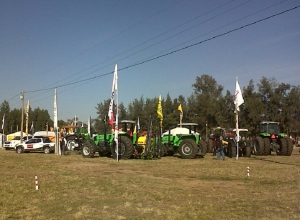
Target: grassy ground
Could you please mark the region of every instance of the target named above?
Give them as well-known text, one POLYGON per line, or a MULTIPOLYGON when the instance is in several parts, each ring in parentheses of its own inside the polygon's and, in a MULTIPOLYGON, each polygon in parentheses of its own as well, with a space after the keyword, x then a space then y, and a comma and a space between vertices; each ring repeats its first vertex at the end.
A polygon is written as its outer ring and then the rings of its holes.
POLYGON ((57 156, 53 154, 31 153, 17 154, 13 151, 0 150, 1 171, 0 180, 0 219, 162 219, 273 219, 300 219, 300 155, 296 147, 291 157, 286 157, 273 155, 247 158, 231 159, 216 161, 210 153, 204 157, 191 160, 185 160, 175 157, 166 157, 156 160, 121 160, 117 163, 114 159, 98 157, 87 160, 80 155, 57 156), (39 190, 35 189, 35 175, 38 175, 39 190), (250 175, 248 178, 246 169, 249 165, 250 175))

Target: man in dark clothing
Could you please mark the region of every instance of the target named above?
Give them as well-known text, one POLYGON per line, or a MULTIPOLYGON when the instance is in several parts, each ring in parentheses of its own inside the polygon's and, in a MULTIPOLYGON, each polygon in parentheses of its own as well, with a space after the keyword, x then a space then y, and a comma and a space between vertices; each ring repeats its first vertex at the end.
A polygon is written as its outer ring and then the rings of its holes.
POLYGON ((221 135, 218 140, 217 138, 216 144, 217 152, 217 158, 215 159, 219 160, 220 158, 221 155, 224 161, 225 159, 224 150, 222 141, 223 139, 223 138, 221 135))

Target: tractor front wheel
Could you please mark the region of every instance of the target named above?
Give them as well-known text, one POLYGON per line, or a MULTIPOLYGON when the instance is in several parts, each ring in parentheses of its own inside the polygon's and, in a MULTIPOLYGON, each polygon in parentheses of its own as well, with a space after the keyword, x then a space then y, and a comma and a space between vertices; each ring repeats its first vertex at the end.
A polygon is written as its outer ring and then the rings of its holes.
POLYGON ((81 153, 84 158, 93 158, 95 154, 94 146, 89 142, 87 141, 85 141, 82 145, 81 153))

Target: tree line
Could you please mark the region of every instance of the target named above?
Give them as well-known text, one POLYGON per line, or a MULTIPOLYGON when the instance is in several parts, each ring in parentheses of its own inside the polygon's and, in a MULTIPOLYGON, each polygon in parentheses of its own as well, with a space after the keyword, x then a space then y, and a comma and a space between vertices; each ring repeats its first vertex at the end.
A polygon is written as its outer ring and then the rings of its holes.
MULTIPOLYGON (((234 94, 229 91, 224 91, 224 87, 218 84, 216 80, 211 76, 207 75, 196 76, 195 83, 191 85, 193 90, 192 94, 188 97, 179 96, 172 99, 169 93, 162 100, 163 122, 163 129, 166 130, 176 127, 179 122, 180 113, 177 106, 181 105, 183 112, 183 122, 193 122, 198 124, 198 131, 204 137, 207 133, 206 131, 218 126, 228 128, 235 128, 234 94)), ((241 107, 239 113, 239 128, 248 128, 250 136, 254 136, 258 131, 260 121, 279 121, 282 131, 294 136, 300 134, 300 87, 278 82, 275 78, 268 78, 262 77, 259 83, 255 86, 253 80, 250 80, 248 85, 242 89, 242 92, 245 102, 241 107)), ((142 97, 136 98, 129 103, 126 108, 122 101, 118 107, 119 116, 118 117, 119 121, 124 119, 131 120, 135 120, 139 119, 141 130, 146 130, 150 116, 152 117, 154 133, 158 128, 157 108, 158 102, 158 97, 148 98, 142 97)), ((5 99, 0 108, 0 116, 5 115, 4 133, 8 134, 20 130, 21 122, 21 109, 15 109, 11 110, 8 103, 5 99)), ((53 122, 47 110, 37 108, 32 110, 30 107, 29 112, 29 129, 33 120, 35 130, 45 130, 46 126, 53 127, 53 122)), ((101 102, 96 105, 96 112, 98 117, 92 120, 91 126, 96 133, 103 133, 105 128, 107 128, 107 116, 110 100, 110 98, 101 102)), ((66 121, 58 120, 58 126, 69 125, 74 121, 74 117, 66 121)), ((26 115, 24 112, 24 132, 26 115)), ((80 127, 82 122, 77 120, 80 127)), ((87 126, 85 122, 83 126, 87 126)))

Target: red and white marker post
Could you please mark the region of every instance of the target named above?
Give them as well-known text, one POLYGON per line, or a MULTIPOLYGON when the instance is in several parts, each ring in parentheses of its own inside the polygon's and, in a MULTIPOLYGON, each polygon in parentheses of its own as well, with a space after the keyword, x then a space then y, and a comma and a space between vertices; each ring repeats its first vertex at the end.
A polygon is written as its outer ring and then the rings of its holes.
POLYGON ((38 190, 39 188, 38 182, 38 178, 36 174, 35 177, 35 189, 38 190))

